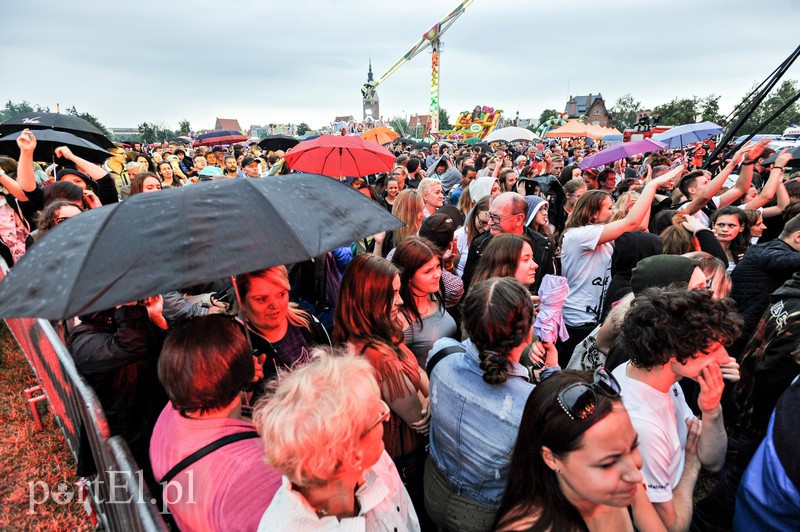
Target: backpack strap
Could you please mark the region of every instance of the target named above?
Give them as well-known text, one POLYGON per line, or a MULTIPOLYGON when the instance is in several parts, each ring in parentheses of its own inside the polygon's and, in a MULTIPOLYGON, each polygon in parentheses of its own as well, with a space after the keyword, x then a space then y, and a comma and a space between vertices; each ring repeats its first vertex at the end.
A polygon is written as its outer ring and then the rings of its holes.
POLYGON ((431 375, 434 368, 442 359, 451 354, 456 353, 464 353, 467 351, 460 345, 455 345, 443 348, 438 351, 431 357, 426 366, 426 371, 427 372, 429 379, 431 375))
POLYGON ((161 479, 160 484, 163 485, 170 482, 175 476, 192 464, 218 449, 225 446, 238 441, 260 437, 256 431, 245 431, 225 436, 207 445, 196 451, 181 461, 176 465, 161 479))

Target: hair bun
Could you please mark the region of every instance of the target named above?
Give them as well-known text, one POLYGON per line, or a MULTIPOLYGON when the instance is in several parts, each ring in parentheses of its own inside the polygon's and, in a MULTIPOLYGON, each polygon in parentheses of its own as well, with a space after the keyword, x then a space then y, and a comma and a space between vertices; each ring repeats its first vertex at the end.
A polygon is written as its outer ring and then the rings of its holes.
POLYGON ((493 351, 484 351, 480 356, 480 367, 484 372, 483 377, 484 381, 490 384, 501 384, 507 380, 509 365, 508 359, 493 351))

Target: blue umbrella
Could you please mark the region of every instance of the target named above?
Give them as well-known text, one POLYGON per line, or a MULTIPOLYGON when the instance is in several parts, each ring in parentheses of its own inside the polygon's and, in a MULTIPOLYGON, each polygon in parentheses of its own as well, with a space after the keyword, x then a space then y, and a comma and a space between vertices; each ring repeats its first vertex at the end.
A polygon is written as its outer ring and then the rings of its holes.
POLYGON ((657 134, 652 137, 653 139, 666 144, 668 148, 672 149, 704 140, 722 133, 722 127, 712 122, 701 122, 699 123, 687 124, 674 127, 662 133, 657 134))
POLYGON ((659 151, 666 148, 666 144, 648 139, 644 139, 638 141, 616 144, 582 160, 580 164, 581 169, 593 168, 619 160, 630 156, 652 151, 659 151))

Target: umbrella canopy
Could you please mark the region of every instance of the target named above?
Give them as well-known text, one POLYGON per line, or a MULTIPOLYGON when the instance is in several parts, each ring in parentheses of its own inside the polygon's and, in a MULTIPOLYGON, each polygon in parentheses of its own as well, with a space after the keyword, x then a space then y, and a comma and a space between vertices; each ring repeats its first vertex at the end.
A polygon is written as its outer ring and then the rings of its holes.
POLYGON ((286 155, 285 160, 290 169, 336 177, 361 177, 371 174, 389 171, 395 163, 396 157, 385 148, 356 136, 323 135, 316 139, 302 142, 286 155))
POLYGON ((12 117, 0 124, 0 135, 8 135, 22 130, 26 128, 33 130, 51 130, 70 133, 86 140, 104 149, 114 148, 114 143, 105 136, 103 132, 91 123, 79 117, 57 113, 42 113, 31 112, 20 114, 12 117))
MULTIPOLYGON (((67 146, 76 155, 93 163, 101 164, 111 156, 109 152, 87 140, 70 133, 46 129, 33 132, 37 142, 33 157, 36 161, 56 161, 55 149, 60 146, 67 146)), ((0 154, 6 155, 19 160, 20 151, 16 141, 22 132, 17 132, 0 138, 0 154)))
POLYGON ((411 147, 414 149, 426 149, 431 147, 431 143, 425 142, 418 142, 411 147))
POLYGON ((495 142, 532 141, 536 138, 535 134, 531 131, 527 129, 519 127, 507 127, 500 129, 496 129, 483 138, 483 141, 488 143, 495 142))
POLYGON ((375 127, 364 132, 361 136, 364 140, 370 141, 381 145, 388 144, 399 138, 399 134, 385 126, 375 127))
POLYGON ((468 145, 473 145, 478 144, 482 142, 482 139, 479 137, 471 137, 467 139, 466 139, 464 143, 468 145))
MULTIPOLYGON (((790 160, 788 164, 793 167, 800 165, 800 145, 796 145, 788 148, 789 153, 791 153, 793 157, 790 160)), ((778 148, 776 153, 764 160, 762 164, 765 165, 774 164, 777 157, 785 148, 778 148)))
POLYGON ((90 210, 55 227, 24 255, 0 285, 0 315, 4 317, 34 316, 51 319, 61 319, 101 310, 163 292, 263 268, 305 260, 368 235, 403 225, 378 204, 351 187, 319 175, 295 174, 264 179, 242 179, 203 182, 180 188, 132 196, 121 203, 90 210))
POLYGON ((477 148, 479 147, 481 148, 483 153, 493 153, 494 151, 492 147, 487 143, 486 142, 483 142, 473 145, 473 148, 477 148))
POLYGON ((412 145, 417 142, 413 139, 405 137, 397 139, 397 142, 404 144, 412 145))
POLYGON ((557 129, 552 130, 546 133, 546 137, 550 138, 571 137, 588 137, 593 135, 584 124, 576 120, 572 120, 557 129))
POLYGON ((194 140, 190 137, 186 136, 178 136, 172 139, 171 138, 171 142, 175 142, 179 144, 191 144, 194 140))
POLYGON ((249 140, 248 138, 237 131, 229 130, 218 130, 196 136, 193 146, 196 146, 230 145, 239 142, 245 142, 249 140))
POLYGON ((277 135, 271 135, 267 136, 258 143, 259 147, 265 151, 274 151, 281 150, 285 151, 297 145, 300 141, 293 137, 279 134, 277 135))
POLYGON ((687 124, 674 127, 666 131, 652 136, 653 140, 665 143, 668 148, 672 149, 697 142, 700 142, 714 136, 721 134, 723 127, 711 122, 701 122, 699 123, 687 124))
POLYGON ((582 160, 580 164, 581 169, 593 168, 613 162, 630 156, 652 151, 659 151, 666 148, 666 144, 648 139, 618 144, 617 144, 601 151, 582 160))

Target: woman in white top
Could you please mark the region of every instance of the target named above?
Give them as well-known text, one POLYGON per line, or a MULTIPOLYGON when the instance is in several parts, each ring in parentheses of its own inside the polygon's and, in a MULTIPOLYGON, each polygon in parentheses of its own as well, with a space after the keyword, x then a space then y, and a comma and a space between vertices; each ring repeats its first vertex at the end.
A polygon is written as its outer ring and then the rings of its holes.
POLYGON ((270 398, 259 405, 254 421, 264 442, 266 462, 283 475, 282 484, 260 522, 258 531, 287 530, 368 530, 373 531, 420 530, 416 513, 392 460, 383 449, 383 426, 392 413, 381 397, 374 370, 367 360, 346 352, 328 354, 320 349, 312 353, 314 360, 285 377, 270 398))
POLYGON ((563 315, 570 337, 566 342, 558 342, 559 362, 566 366, 575 347, 597 324, 602 311, 603 300, 610 277, 610 268, 613 249, 611 242, 625 232, 636 230, 648 214, 656 190, 678 176, 683 167, 679 167, 649 182, 641 191, 639 199, 624 218, 611 222, 614 212, 614 204, 611 195, 599 190, 588 191, 581 196, 566 222, 561 245, 562 275, 567 278, 570 290, 563 307, 563 315))

